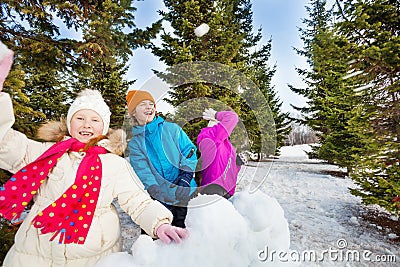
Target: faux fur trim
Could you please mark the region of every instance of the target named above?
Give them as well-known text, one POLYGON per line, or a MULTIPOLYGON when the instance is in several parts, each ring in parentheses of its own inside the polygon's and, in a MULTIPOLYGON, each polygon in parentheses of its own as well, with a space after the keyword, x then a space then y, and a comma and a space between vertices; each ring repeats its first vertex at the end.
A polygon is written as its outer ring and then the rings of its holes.
MULTIPOLYGON (((69 135, 65 119, 61 119, 60 121, 50 121, 46 123, 39 127, 37 134, 38 138, 44 141, 53 142, 57 142, 61 140, 66 136, 69 135)), ((126 139, 126 135, 123 129, 110 129, 106 135, 107 139, 103 139, 97 142, 98 145, 103 147, 110 152, 122 156, 127 146, 126 139)))
POLYGON ((98 142, 98 145, 102 146, 110 152, 118 155, 121 156, 123 155, 127 146, 126 139, 126 135, 124 130, 122 129, 109 129, 107 136, 108 138, 102 140, 98 142))
POLYGON ((42 140, 52 142, 56 142, 61 140, 64 136, 68 135, 68 131, 65 119, 61 119, 60 121, 50 121, 40 126, 37 133, 37 137, 42 140))

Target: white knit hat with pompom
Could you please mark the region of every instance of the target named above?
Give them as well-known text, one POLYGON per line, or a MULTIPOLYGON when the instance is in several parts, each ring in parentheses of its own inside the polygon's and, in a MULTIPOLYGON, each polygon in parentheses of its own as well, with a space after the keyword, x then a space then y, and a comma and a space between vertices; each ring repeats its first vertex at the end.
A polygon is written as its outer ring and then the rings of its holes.
POLYGON ((105 102, 100 92, 96 90, 86 89, 79 93, 77 97, 71 105, 68 111, 66 121, 68 130, 70 133, 70 122, 73 115, 78 111, 84 109, 89 109, 94 111, 98 113, 102 119, 104 126, 102 135, 106 135, 109 129, 110 119, 111 113, 109 108, 105 102))

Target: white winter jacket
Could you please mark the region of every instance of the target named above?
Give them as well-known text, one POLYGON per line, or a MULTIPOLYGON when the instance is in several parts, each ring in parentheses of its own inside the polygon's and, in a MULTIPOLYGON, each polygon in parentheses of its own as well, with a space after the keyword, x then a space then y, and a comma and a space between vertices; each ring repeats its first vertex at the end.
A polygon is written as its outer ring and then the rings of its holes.
MULTIPOLYGON (((111 253, 121 251, 120 224, 117 212, 112 203, 113 199, 117 198, 121 208, 131 216, 133 220, 137 224, 153 237, 155 237, 155 231, 160 224, 172 222, 172 213, 158 202, 152 200, 144 189, 142 184, 128 162, 121 157, 113 153, 101 154, 99 156, 102 162, 103 174, 100 193, 94 217, 85 244, 58 244, 58 237, 53 241, 49 241, 53 233, 40 234, 40 230, 31 225, 31 221, 38 213, 60 197, 63 192, 72 185, 75 179, 77 169, 84 155, 84 152, 71 152, 64 155, 49 174, 47 180, 42 184, 34 198, 34 203, 28 215, 20 227, 15 237, 15 242, 5 258, 3 267, 17 267, 21 266, 38 267, 52 266, 85 267, 93 266, 99 259, 111 253)), ((12 129, 14 118, 11 100, 8 94, 0 92, 0 168, 14 173, 38 157, 55 142, 39 142, 28 139, 25 135, 12 129)), ((109 139, 102 140, 98 144, 113 152, 121 151, 121 132, 109 130, 109 139)), ((53 140, 67 129, 61 122, 41 129, 41 138, 48 138, 53 140)))

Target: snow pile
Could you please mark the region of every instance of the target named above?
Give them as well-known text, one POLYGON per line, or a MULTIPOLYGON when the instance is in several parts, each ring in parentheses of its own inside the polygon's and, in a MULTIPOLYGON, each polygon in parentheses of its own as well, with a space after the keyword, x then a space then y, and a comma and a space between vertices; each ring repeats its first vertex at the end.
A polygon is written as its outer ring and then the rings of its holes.
POLYGON ((282 209, 276 200, 260 191, 252 193, 244 191, 238 193, 229 201, 216 195, 200 195, 190 201, 186 224, 191 236, 180 244, 164 244, 159 240, 153 241, 149 236, 141 235, 132 246, 132 255, 125 252, 115 253, 101 260, 95 267, 102 267, 163 266, 268 266, 286 265, 289 263, 265 261, 266 253, 289 252, 290 240, 289 228, 282 209))

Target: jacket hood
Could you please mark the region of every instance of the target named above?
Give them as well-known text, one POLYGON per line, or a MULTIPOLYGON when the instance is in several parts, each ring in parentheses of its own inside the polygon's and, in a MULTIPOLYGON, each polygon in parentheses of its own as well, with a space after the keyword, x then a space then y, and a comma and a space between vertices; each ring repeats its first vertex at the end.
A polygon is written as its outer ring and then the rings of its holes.
MULTIPOLYGON (((61 140, 66 136, 69 136, 67 125, 65 119, 61 119, 60 121, 50 121, 46 123, 39 127, 37 134, 38 138, 44 141, 51 142, 57 142, 61 140)), ((97 145, 104 147, 108 151, 119 156, 123 155, 127 145, 126 142, 126 135, 124 129, 112 129, 110 128, 107 134, 105 139, 100 140, 97 145)))

